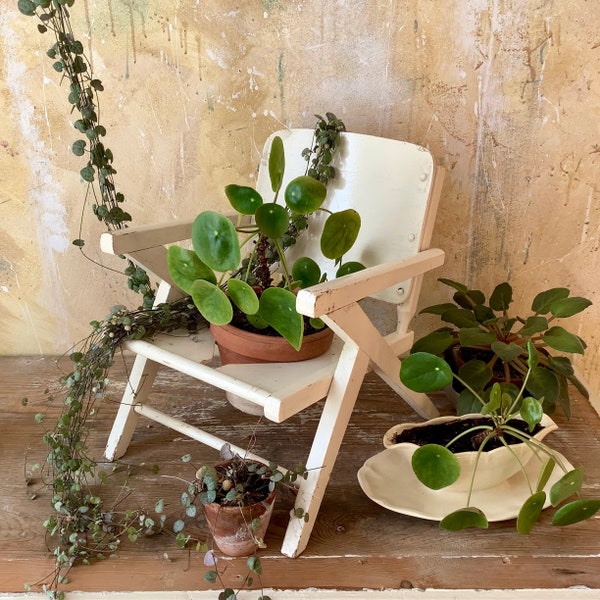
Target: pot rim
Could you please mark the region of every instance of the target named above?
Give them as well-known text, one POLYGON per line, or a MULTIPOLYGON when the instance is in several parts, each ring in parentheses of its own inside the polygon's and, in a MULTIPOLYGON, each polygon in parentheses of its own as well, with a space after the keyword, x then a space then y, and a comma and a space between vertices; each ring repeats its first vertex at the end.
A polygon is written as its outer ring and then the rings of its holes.
MULTIPOLYGON (((387 448, 398 446, 418 448, 418 445, 411 442, 406 442, 394 443, 391 441, 398 432, 411 428, 421 428, 433 424, 448 422, 456 420, 465 420, 471 418, 479 418, 487 416, 480 413, 470 413, 463 415, 449 415, 437 417, 423 422, 417 422, 401 423, 394 426, 387 430, 383 437, 383 446, 387 448)), ((542 429, 531 437, 539 441, 547 435, 558 428, 558 426, 551 417, 544 413, 540 422, 542 429)), ((491 456, 496 452, 505 448, 499 447, 486 452, 486 456, 491 456)), ((478 452, 476 450, 453 453, 457 456, 464 455, 478 452)), ((515 419, 524 420, 519 416, 515 416, 515 419)))

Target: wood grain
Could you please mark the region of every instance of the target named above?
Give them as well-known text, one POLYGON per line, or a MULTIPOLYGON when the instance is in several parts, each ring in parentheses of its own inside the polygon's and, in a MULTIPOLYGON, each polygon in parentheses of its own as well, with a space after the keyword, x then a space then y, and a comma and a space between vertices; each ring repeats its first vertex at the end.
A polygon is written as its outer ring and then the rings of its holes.
MULTIPOLYGON (((261 552, 264 572, 261 582, 268 587, 290 589, 317 587, 328 589, 394 589, 410 586, 418 588, 557 588, 575 586, 600 587, 600 517, 568 528, 552 528, 546 515, 532 536, 517 536, 513 522, 491 524, 490 530, 455 533, 441 532, 435 523, 396 514, 377 506, 362 493, 355 474, 365 460, 382 449, 382 434, 394 423, 418 420, 415 414, 374 375, 370 375, 363 386, 307 550, 297 560, 284 557, 278 553, 292 500, 291 493, 279 499, 266 540, 268 548, 261 552)), ((50 513, 49 495, 35 479, 27 486, 24 479, 33 464, 44 459, 43 429, 51 425, 59 409, 60 397, 50 406, 43 391, 54 385, 61 373, 53 358, 1 357, 0 362, 0 463, 4 476, 0 492, 0 592, 21 592, 25 582, 33 583, 53 570, 42 523, 50 513), (46 425, 35 424, 34 414, 47 411, 46 425)), ((235 442, 286 465, 301 461, 316 427, 318 405, 277 426, 243 414, 230 407, 221 393, 165 369, 160 371, 151 401, 157 408, 210 428, 215 434, 232 437, 235 442)), ((201 556, 177 549, 170 535, 164 534, 130 543, 124 541, 117 557, 72 570, 68 589, 103 591, 207 589, 201 556)), ((125 459, 131 470, 132 493, 122 505, 151 508, 160 497, 168 504, 169 524, 179 515, 179 496, 184 486, 178 478, 192 478, 194 469, 179 458, 191 453, 193 465, 217 458, 216 452, 153 423, 141 421, 125 459), (159 473, 153 473, 152 465, 159 465, 159 473)), ((600 493, 600 419, 585 400, 576 396, 570 423, 557 416, 560 429, 551 435, 551 444, 572 462, 585 466, 587 491, 600 493)), ((125 365, 118 361, 112 371, 111 397, 101 407, 88 441, 90 448, 100 460, 125 379, 125 365)), ((229 583, 235 585, 244 569, 244 560, 221 559, 229 583)), ((446 398, 435 398, 439 410, 448 413, 446 398)), ((199 519, 196 534, 207 537, 206 525, 199 519)), ((123 477, 121 468, 114 477, 123 477)))

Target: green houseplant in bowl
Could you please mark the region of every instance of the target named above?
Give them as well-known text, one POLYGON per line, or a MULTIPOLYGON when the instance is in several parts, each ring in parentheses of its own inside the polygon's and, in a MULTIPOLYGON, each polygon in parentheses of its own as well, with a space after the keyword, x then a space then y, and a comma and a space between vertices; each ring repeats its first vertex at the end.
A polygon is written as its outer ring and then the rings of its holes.
MULTIPOLYGON (((270 150, 268 168, 272 197, 267 199, 251 187, 232 184, 225 187, 225 193, 236 215, 231 219, 213 211, 203 211, 195 219, 192 230, 192 251, 180 246, 170 246, 168 253, 169 270, 175 283, 191 296, 200 313, 213 325, 220 326, 231 324, 254 331, 269 333, 273 331, 283 337, 295 351, 300 351, 307 325, 303 316, 296 312, 296 290, 321 282, 324 278, 314 258, 305 256, 288 265, 286 250, 293 241, 294 236, 306 228, 312 215, 323 210, 327 189, 314 165, 307 172, 292 179, 284 188, 285 156, 283 143, 280 137, 274 136, 270 150)), ((320 252, 338 266, 338 276, 363 268, 359 262, 343 263, 343 257, 353 245, 360 230, 361 220, 356 210, 348 209, 329 213, 320 237, 320 252)), ((318 147, 331 156, 334 148, 327 143, 318 147)), ((328 117, 340 131, 343 125, 329 112, 328 117)), ((322 329, 323 322, 312 320, 309 325, 314 329, 322 329)), ((303 154, 309 163, 312 149, 306 149, 303 154)), ((332 176, 329 164, 325 176, 332 176)))
POLYGON ((513 298, 513 288, 505 281, 494 288, 488 300, 481 290, 473 290, 462 284, 448 279, 438 280, 454 289, 453 302, 434 305, 424 309, 420 312, 437 315, 448 325, 426 335, 415 342, 411 352, 425 352, 445 356, 461 379, 469 383, 468 387, 458 385, 457 413, 462 414, 478 411, 479 401, 472 391, 489 392, 494 382, 514 383, 519 386, 527 371, 527 345, 530 341, 540 354, 536 366, 532 368, 527 379, 527 391, 536 398, 544 398, 546 412, 551 412, 557 404, 569 418, 570 412, 569 383, 573 385, 587 398, 589 393, 575 375, 569 354, 584 354, 586 344, 581 338, 554 322, 558 319, 571 317, 585 310, 592 303, 585 298, 570 296, 570 290, 565 287, 548 289, 537 294, 531 303, 531 314, 523 316, 509 314, 513 298), (560 356, 550 354, 549 350, 561 352, 560 356))
MULTIPOLYGON (((517 531, 523 534, 529 533, 544 509, 549 504, 556 509, 552 519, 552 525, 568 525, 592 517, 600 508, 600 500, 579 498, 583 481, 583 468, 571 468, 564 457, 544 443, 536 433, 544 417, 544 401, 527 394, 528 379, 539 364, 540 354, 530 340, 527 344, 527 369, 520 389, 512 384, 493 383, 489 393, 483 396, 453 372, 450 366, 443 358, 424 352, 413 353, 402 361, 400 380, 408 387, 416 391, 427 393, 443 388, 456 378, 477 398, 480 410, 470 424, 451 436, 449 441, 417 443, 410 462, 414 473, 421 484, 432 490, 443 490, 462 480, 457 491, 464 492, 466 499, 463 507, 452 511, 441 519, 440 527, 455 531, 470 527, 488 528, 488 519, 483 509, 472 504, 472 498, 477 485, 495 485, 494 480, 478 484, 479 469, 501 470, 498 448, 504 456, 503 460, 512 461, 513 469, 504 476, 522 476, 528 492, 517 514, 517 531), (462 440, 469 440, 470 456, 462 461, 449 449, 462 440), (523 453, 518 446, 524 447, 528 452, 523 453), (559 478, 554 471, 559 469, 559 478), (575 494, 577 499, 569 500, 575 494)), ((504 502, 500 493, 497 502, 504 502)))

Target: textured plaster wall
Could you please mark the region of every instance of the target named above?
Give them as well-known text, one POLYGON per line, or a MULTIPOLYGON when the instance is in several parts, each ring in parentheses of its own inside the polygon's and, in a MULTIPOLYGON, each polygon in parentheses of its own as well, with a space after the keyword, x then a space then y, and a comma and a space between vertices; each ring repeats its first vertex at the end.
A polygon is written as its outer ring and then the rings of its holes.
MULTIPOLYGON (((283 126, 313 126, 313 112, 333 111, 344 119, 349 130, 408 140, 428 147, 448 172, 433 242, 447 251, 447 265, 437 275, 464 280, 487 291, 506 277, 515 286, 518 303, 526 307, 539 288, 565 285, 596 304, 570 324, 590 344, 585 358, 577 362, 577 369, 594 393, 600 392, 600 375, 596 359, 600 344, 599 211, 600 16, 595 1, 577 0, 267 0, 246 2, 185 0, 77 0, 72 12, 77 35, 85 42, 96 76, 102 79, 101 120, 108 130, 107 143, 114 152, 118 187, 127 195, 126 207, 137 224, 194 215, 200 208, 224 208, 223 184, 252 181, 260 147, 270 131, 283 126)), ((87 240, 85 251, 94 260, 121 270, 120 261, 100 255, 96 244, 100 229, 88 209, 79 234, 84 186, 78 175, 82 162, 68 150, 76 136, 59 79, 45 55, 52 39, 37 33, 34 21, 20 15, 13 0, 0 5, 0 264, 1 354, 61 353, 88 331, 87 323, 118 303, 136 305, 121 276, 88 262, 70 242, 80 236, 87 240)), ((446 291, 431 276, 424 290, 423 305, 446 299, 446 291)))

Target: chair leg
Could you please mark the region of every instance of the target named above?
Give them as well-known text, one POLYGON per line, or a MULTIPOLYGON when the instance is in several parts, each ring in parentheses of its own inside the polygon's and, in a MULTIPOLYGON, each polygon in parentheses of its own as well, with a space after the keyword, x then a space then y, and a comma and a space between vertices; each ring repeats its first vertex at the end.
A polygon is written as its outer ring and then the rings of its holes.
POLYGON ((308 472, 308 478, 300 483, 295 505, 295 509, 301 509, 310 516, 307 522, 292 515, 286 531, 281 551, 285 555, 293 558, 304 552, 316 520, 323 496, 331 474, 365 374, 369 364, 369 357, 353 344, 346 343, 342 351, 317 429, 306 465, 308 472))
POLYGON ((127 450, 136 427, 139 416, 135 410, 135 405, 143 403, 151 391, 154 380, 160 364, 152 361, 141 355, 137 355, 111 431, 108 440, 105 452, 106 459, 111 462, 123 456, 127 450))

